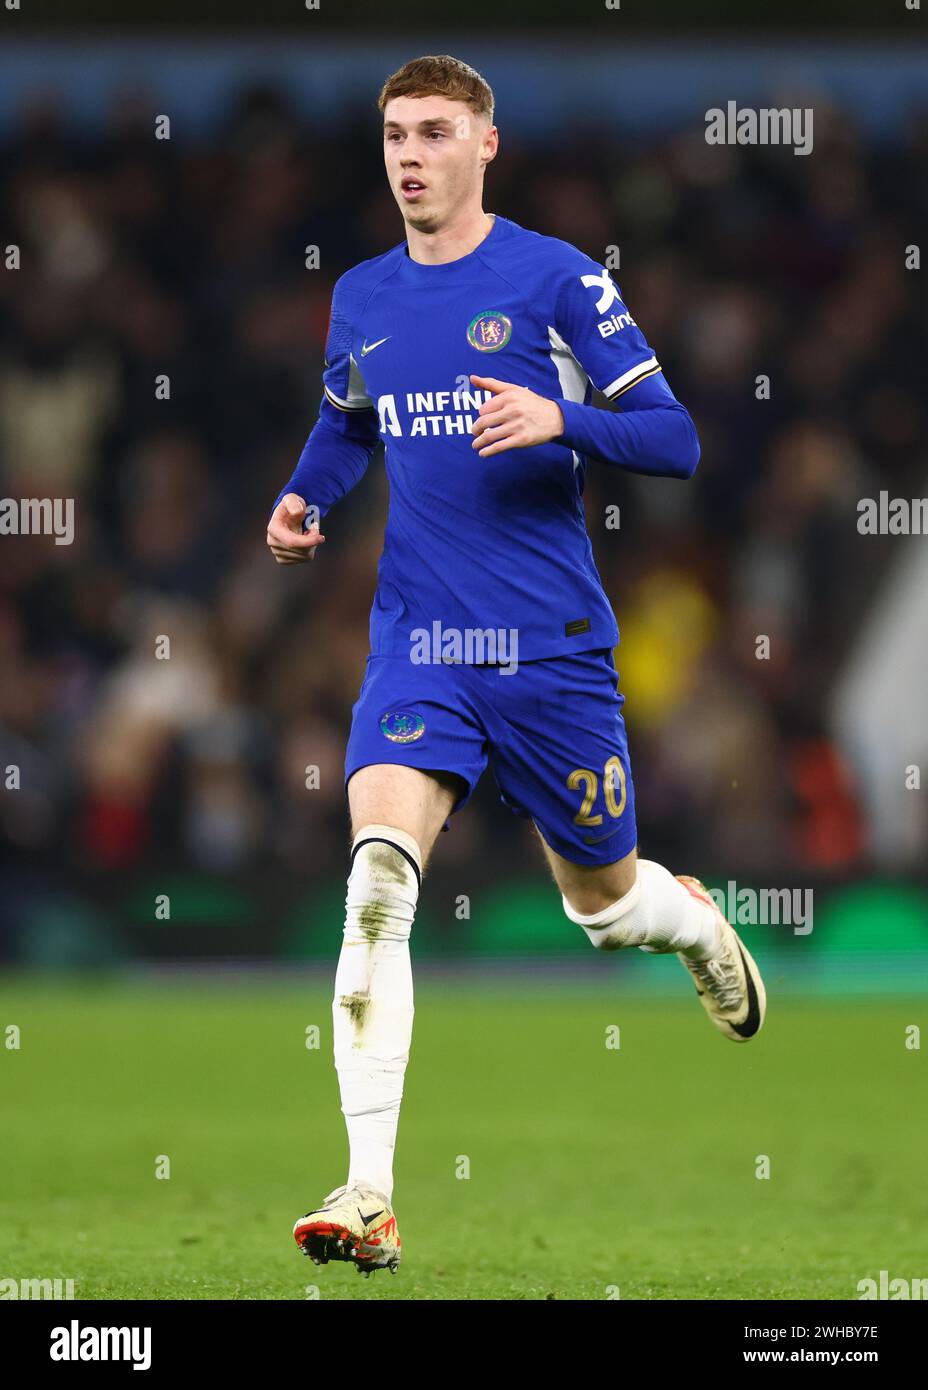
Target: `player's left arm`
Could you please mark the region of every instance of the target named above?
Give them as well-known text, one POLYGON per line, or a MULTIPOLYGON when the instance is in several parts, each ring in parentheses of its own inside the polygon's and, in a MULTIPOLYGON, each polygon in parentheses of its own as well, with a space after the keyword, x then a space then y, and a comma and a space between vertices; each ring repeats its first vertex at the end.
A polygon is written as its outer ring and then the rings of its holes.
POLYGON ((570 265, 562 268, 549 337, 562 362, 573 362, 566 374, 580 399, 549 400, 525 388, 491 378, 471 377, 472 384, 494 391, 475 422, 475 447, 482 457, 513 447, 525 447, 553 441, 588 456, 643 474, 690 478, 699 462, 700 449, 696 430, 688 411, 673 395, 652 349, 631 317, 607 271, 579 253, 570 265), (587 377, 611 404, 621 401, 621 406, 606 411, 583 403, 587 377))

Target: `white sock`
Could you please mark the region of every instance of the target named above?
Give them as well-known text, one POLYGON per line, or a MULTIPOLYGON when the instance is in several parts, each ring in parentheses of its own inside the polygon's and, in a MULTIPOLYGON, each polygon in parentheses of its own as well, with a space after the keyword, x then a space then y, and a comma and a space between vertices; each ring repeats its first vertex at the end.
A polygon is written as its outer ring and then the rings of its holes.
POLYGON ((694 959, 705 959, 717 951, 719 944, 719 927, 714 911, 696 898, 662 866, 652 861, 638 860, 636 882, 627 894, 598 913, 585 915, 577 913, 562 894, 564 911, 571 920, 582 926, 594 947, 607 950, 636 946, 650 953, 681 952, 694 959))
POLYGON ((414 1011, 409 939, 418 899, 421 865, 419 846, 412 836, 394 827, 373 824, 364 827, 353 840, 353 858, 346 899, 346 921, 336 975, 333 1008, 334 1054, 350 1147, 348 1186, 360 1181, 390 1198, 393 1190, 393 1157, 405 1074, 410 1049, 414 1011))

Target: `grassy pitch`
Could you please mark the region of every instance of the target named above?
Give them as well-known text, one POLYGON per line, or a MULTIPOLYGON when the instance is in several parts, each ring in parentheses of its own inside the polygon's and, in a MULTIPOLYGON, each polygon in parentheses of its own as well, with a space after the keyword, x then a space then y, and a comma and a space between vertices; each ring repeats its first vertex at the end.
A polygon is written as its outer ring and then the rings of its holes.
POLYGON ((149 985, 0 982, 0 1278, 73 1278, 76 1298, 241 1299, 854 1299, 863 1277, 921 1277, 926 1273, 925 1086, 922 1052, 905 1048, 905 1030, 924 1013, 916 1000, 772 1000, 767 1026, 751 1044, 733 1045, 711 1027, 676 961, 662 961, 671 994, 655 1000, 626 996, 608 968, 597 986, 533 981, 530 968, 486 984, 418 980, 412 1057, 398 1141, 395 1202, 404 1251, 400 1272, 361 1279, 351 1266, 316 1267, 299 1254, 290 1234, 293 1221, 345 1178, 346 1146, 331 1051, 330 986, 319 982, 149 985), (11 1023, 21 1031, 19 1050, 2 1044, 11 1023), (305 1046, 311 1026, 319 1027, 320 1047, 305 1046))

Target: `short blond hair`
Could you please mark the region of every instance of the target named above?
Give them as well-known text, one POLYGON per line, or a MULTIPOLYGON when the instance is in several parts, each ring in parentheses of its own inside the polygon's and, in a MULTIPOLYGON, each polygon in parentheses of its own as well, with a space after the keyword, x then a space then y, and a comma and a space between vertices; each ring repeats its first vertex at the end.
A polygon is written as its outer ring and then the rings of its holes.
POLYGON ((423 97, 431 95, 438 95, 465 102, 475 114, 486 117, 492 125, 495 105, 493 93, 489 85, 477 71, 462 61, 449 55, 429 55, 410 60, 387 79, 379 95, 378 108, 382 113, 387 103, 394 98, 406 96, 423 97))

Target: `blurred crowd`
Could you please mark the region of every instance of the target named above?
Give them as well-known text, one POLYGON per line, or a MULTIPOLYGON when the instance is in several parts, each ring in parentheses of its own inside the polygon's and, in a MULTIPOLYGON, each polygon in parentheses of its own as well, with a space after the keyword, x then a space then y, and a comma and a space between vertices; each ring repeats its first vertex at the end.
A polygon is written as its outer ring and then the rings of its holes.
MULTIPOLYGON (((207 144, 153 138, 155 102, 129 95, 112 112, 105 139, 76 137, 51 97, 34 102, 0 152, 3 243, 20 246, 20 267, 0 269, 0 496, 75 498, 75 541, 0 536, 0 766, 20 768, 20 787, 0 796, 0 826, 7 865, 91 876, 164 865, 216 873, 271 872, 286 897, 346 867, 345 741, 368 650, 367 624, 388 501, 380 453, 357 489, 328 516, 325 547, 312 566, 276 567, 264 547, 265 519, 317 416, 331 284, 344 269, 401 241, 402 221, 384 180, 376 109, 360 111, 332 133, 301 124, 272 89, 245 91, 207 144), (306 269, 306 247, 320 247, 321 268, 306 269)), ((868 147, 848 111, 816 109, 815 153, 706 146, 701 127, 656 140, 602 126, 568 129, 538 148, 509 139, 501 109, 501 155, 488 171, 486 209, 574 243, 600 261, 617 246, 615 279, 700 431, 703 459, 691 483, 638 478, 591 463, 584 497, 594 553, 623 634, 618 656, 636 785, 642 852, 684 873, 850 872, 867 861, 862 794, 827 733, 826 701, 887 556, 882 541, 856 534, 858 497, 922 494, 927 428, 919 364, 924 305, 903 253, 928 214, 928 127, 915 122, 896 146, 868 147), (620 528, 606 526, 607 508, 619 505, 620 528)), ((524 823, 498 804, 491 773, 436 848, 436 859, 502 869, 541 867, 524 823)))

